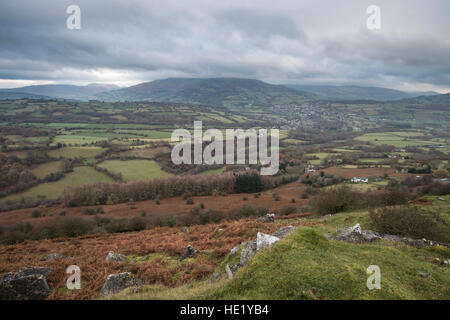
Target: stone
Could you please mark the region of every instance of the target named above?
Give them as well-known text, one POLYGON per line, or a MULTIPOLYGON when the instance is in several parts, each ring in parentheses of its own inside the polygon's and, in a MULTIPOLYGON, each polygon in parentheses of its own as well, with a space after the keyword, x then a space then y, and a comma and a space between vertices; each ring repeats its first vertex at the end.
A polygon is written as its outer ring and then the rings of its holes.
POLYGON ((235 247, 231 249, 230 254, 231 255, 235 254, 240 248, 239 244, 238 246, 235 246, 235 247))
POLYGON ((265 223, 274 222, 275 216, 275 214, 273 213, 269 213, 271 214, 267 214, 258 218, 257 221, 258 222, 263 222, 265 223))
POLYGON ((182 260, 183 260, 187 258, 195 258, 199 252, 199 251, 192 246, 190 245, 188 245, 181 259, 182 260))
POLYGON ((38 300, 45 299, 50 293, 50 289, 46 280, 47 277, 52 273, 53 269, 45 267, 29 267, 20 270, 16 273, 10 272, 3 276, 0 280, 0 300, 38 300))
POLYGON ((332 239, 337 240, 356 243, 369 242, 379 239, 381 239, 381 235, 376 232, 369 230, 362 230, 359 224, 354 225, 356 226, 350 227, 348 228, 343 231, 340 231, 340 233, 334 237, 332 237, 332 239))
POLYGON ((128 272, 122 272, 124 273, 112 274, 109 275, 100 292, 100 297, 104 297, 109 295, 116 294, 127 288, 133 287, 138 288, 142 286, 143 282, 135 277, 132 273, 128 272))
POLYGON ((127 257, 124 255, 116 253, 110 250, 106 258, 106 262, 123 262, 127 260, 127 257))
POLYGON ((250 261, 253 256, 257 251, 257 241, 255 240, 252 241, 244 242, 243 245, 240 258, 240 266, 244 266, 250 261))
POLYGON ((45 278, 47 278, 53 271, 53 269, 49 267, 28 267, 20 269, 17 273, 18 278, 19 277, 23 277, 31 275, 41 275, 45 278))
POLYGON ((256 239, 257 244, 256 249, 258 251, 262 250, 271 246, 275 243, 280 240, 279 238, 274 236, 258 232, 257 237, 257 241, 256 239))
POLYGON ((225 269, 228 279, 232 279, 233 278, 233 274, 232 272, 229 264, 226 264, 225 269))
POLYGON ((220 281, 221 275, 221 274, 217 272, 213 274, 211 278, 211 283, 216 283, 219 279, 220 281))
POLYGON ((65 255, 58 253, 54 252, 56 253, 51 253, 47 255, 46 260, 47 261, 53 261, 62 259, 66 257, 65 255))
POLYGON ((398 236, 397 235, 381 234, 371 230, 362 230, 359 224, 348 228, 343 231, 339 231, 337 235, 330 239, 336 240, 357 243, 370 242, 379 239, 384 239, 395 242, 402 242, 409 246, 413 246, 418 248, 422 248, 432 246, 436 246, 440 245, 443 246, 450 247, 450 245, 437 242, 425 239, 416 239, 416 240, 398 236))
POLYGON ((232 279, 234 275, 238 270, 241 266, 239 264, 237 265, 229 264, 227 263, 225 267, 225 269, 228 279, 232 279))
POLYGON ((291 226, 287 226, 279 229, 272 234, 272 236, 279 238, 281 238, 280 239, 285 237, 295 230, 299 229, 298 228, 298 227, 291 226))

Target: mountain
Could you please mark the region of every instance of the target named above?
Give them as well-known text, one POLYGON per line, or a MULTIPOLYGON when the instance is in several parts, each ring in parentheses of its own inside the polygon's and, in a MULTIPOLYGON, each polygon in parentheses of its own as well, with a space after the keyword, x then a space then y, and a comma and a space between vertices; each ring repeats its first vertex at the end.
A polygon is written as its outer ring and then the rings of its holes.
POLYGON ((281 104, 294 104, 317 98, 314 94, 299 91, 280 85, 272 85, 259 80, 236 78, 168 78, 170 79, 159 80, 143 83, 129 87, 102 93, 95 96, 100 100, 109 101, 151 101, 166 102, 189 103, 219 106, 244 106, 248 105, 263 106, 267 106, 281 104))
POLYGON ((1 88, 0 90, 0 100, 5 100, 10 99, 8 100, 23 99, 38 99, 47 100, 52 99, 51 97, 40 95, 27 93, 21 92, 15 92, 1 91, 1 88))
POLYGON ((112 85, 94 84, 90 84, 86 86, 68 85, 58 85, 51 84, 47 85, 39 85, 27 86, 18 88, 6 89, 0 89, 0 93, 22 93, 41 96, 45 96, 53 98, 62 99, 88 100, 94 98, 95 95, 105 91, 113 90, 114 89, 118 89, 119 87, 112 85))
POLYGON ((347 86, 316 85, 287 85, 286 86, 299 91, 308 92, 323 96, 329 99, 342 100, 365 100, 388 101, 404 99, 424 95, 433 95, 439 93, 433 92, 405 92, 397 90, 385 88, 377 87, 347 86))

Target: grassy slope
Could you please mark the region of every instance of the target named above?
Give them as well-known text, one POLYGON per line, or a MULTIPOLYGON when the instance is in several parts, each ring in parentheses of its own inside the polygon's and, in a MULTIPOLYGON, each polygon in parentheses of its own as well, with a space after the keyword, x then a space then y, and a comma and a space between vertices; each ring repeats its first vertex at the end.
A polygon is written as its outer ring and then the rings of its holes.
MULTIPOLYGON (((330 240, 323 236, 324 233, 332 234, 338 229, 360 222, 362 226, 367 228, 369 224, 367 212, 359 211, 327 217, 313 218, 318 224, 313 227, 303 227, 289 237, 278 242, 275 246, 256 255, 247 267, 240 269, 232 281, 222 280, 212 285, 208 280, 192 283, 181 287, 169 289, 159 286, 146 286, 140 293, 134 294, 127 290, 115 297, 121 299, 316 299, 320 297, 327 299, 450 299, 450 267, 434 263, 435 258, 450 259, 450 249, 442 247, 419 249, 385 240, 369 244, 353 244, 330 240), (381 270, 381 290, 367 290, 366 283, 368 276, 365 271, 369 265, 378 265, 381 270), (428 273, 427 277, 421 276, 418 271, 428 273)), ((234 257, 228 256, 217 270, 223 273, 224 262, 236 260, 239 254, 234 257)))
POLYGON ((23 192, 13 194, 1 199, 2 204, 8 200, 18 200, 24 197, 34 197, 40 195, 45 196, 49 199, 56 199, 60 197, 66 187, 72 187, 79 186, 95 182, 112 182, 113 180, 106 175, 93 169, 92 167, 83 166, 74 168, 74 171, 66 174, 63 178, 57 181, 40 184, 23 192))
POLYGON ((172 176, 172 174, 162 170, 158 163, 152 160, 129 160, 125 161, 117 160, 107 160, 98 165, 100 166, 117 173, 122 173, 123 177, 126 181, 136 181, 148 179, 159 178, 163 178, 172 176))
POLYGON ((53 161, 47 163, 41 164, 37 166, 33 169, 31 170, 34 175, 39 178, 43 178, 48 175, 62 170, 63 169, 63 165, 62 161, 53 161))

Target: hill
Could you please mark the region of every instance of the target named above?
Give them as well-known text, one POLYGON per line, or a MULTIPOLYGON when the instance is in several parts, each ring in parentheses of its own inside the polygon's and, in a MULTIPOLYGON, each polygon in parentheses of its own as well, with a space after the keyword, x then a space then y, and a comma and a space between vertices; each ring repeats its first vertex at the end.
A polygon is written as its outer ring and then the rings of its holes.
POLYGON ((408 104, 418 106, 433 107, 440 106, 446 108, 450 108, 450 93, 446 93, 448 94, 439 94, 431 96, 420 96, 412 98, 396 101, 396 103, 408 104))
POLYGON ((299 91, 308 92, 326 97, 326 98, 340 100, 365 100, 388 101, 404 99, 422 95, 433 95, 438 93, 432 92, 416 92, 414 93, 385 88, 377 87, 347 86, 314 85, 286 85, 286 86, 299 91))
POLYGON ((40 99, 45 100, 52 99, 52 98, 47 96, 22 92, 18 92, 2 91, 0 89, 0 100, 7 100, 26 99, 40 99))
POLYGON ((244 106, 248 105, 263 106, 267 106, 279 104, 295 104, 317 98, 314 94, 294 90, 281 85, 273 85, 258 80, 234 78, 210 78, 204 79, 182 78, 168 78, 170 79, 157 80, 117 90, 97 94, 98 99, 108 101, 151 101, 168 102, 189 103, 220 106, 244 106))
POLYGON ((91 99, 97 94, 106 91, 119 88, 113 85, 91 84, 86 86, 68 85, 57 85, 52 84, 50 85, 39 85, 27 86, 18 88, 6 89, 0 89, 0 94, 6 96, 20 93, 23 97, 27 97, 25 94, 55 98, 60 99, 64 99, 87 100, 91 99))
MULTIPOLYGON (((448 259, 449 248, 442 246, 419 248, 396 242, 381 240, 368 243, 351 243, 328 239, 324 234, 332 234, 341 229, 359 222, 364 226, 370 226, 367 210, 337 214, 333 216, 305 218, 300 220, 305 225, 286 238, 281 240, 272 247, 256 254, 248 265, 238 270, 232 280, 227 280, 225 276, 212 285, 210 280, 197 281, 175 288, 169 288, 159 285, 145 286, 140 292, 135 293, 128 289, 113 297, 117 299, 223 299, 227 300, 242 299, 275 299, 314 300, 323 299, 328 300, 353 299, 448 299, 449 269, 446 265, 436 263, 437 259, 448 259), (369 276, 366 271, 370 265, 378 265, 381 271, 381 290, 368 290, 366 284, 369 276)), ((228 255, 214 272, 222 272, 226 263, 239 263, 240 249, 236 253, 228 255)), ((292 218, 291 223, 297 222, 292 218)))

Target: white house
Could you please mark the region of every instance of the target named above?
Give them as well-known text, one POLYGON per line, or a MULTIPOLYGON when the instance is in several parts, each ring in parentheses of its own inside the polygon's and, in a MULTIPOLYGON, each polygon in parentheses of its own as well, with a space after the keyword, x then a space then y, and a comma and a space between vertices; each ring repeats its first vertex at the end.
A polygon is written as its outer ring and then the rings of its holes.
POLYGON ((366 177, 353 177, 351 180, 352 183, 368 183, 368 178, 366 177))

